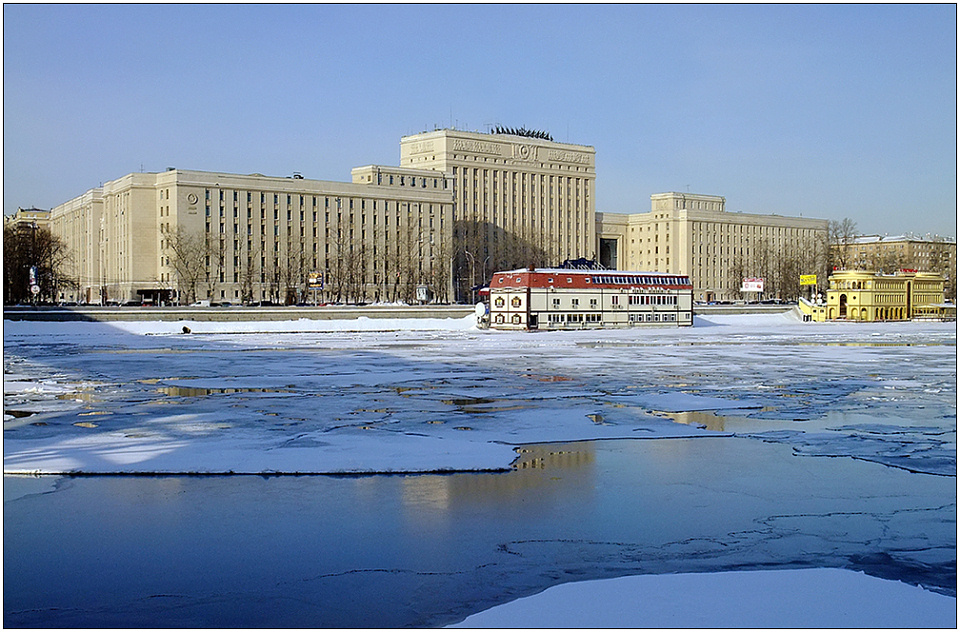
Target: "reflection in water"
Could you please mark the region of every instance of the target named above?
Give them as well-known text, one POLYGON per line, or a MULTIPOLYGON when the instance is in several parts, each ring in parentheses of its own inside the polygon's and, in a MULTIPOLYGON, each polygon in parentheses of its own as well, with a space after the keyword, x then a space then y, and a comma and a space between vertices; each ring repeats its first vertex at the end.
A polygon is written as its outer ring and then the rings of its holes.
POLYGON ((232 388, 203 388, 191 387, 165 386, 157 389, 157 392, 165 395, 177 397, 202 397, 211 395, 245 393, 295 393, 296 391, 289 389, 244 387, 232 388))
POLYGON ((595 453, 593 441, 564 444, 536 444, 520 447, 515 450, 520 456, 513 462, 512 467, 518 470, 528 469, 532 468, 566 470, 591 466, 595 461, 595 453))
POLYGON ((99 394, 87 391, 79 391, 70 393, 60 394, 55 397, 59 400, 70 401, 97 402, 103 401, 99 394))
POLYGON ((31 416, 37 414, 35 411, 17 410, 5 409, 3 414, 19 419, 31 416))
MULTIPOLYGON (((656 411, 656 415, 668 418, 677 423, 696 426, 707 430, 714 431, 723 432, 727 430, 727 424, 732 418, 729 416, 716 414, 712 412, 697 411, 681 412, 664 412, 656 411)), ((751 421, 745 418, 737 418, 741 423, 751 421)), ((756 420, 752 421, 756 426, 756 420)))
POLYGON ((483 397, 475 398, 463 398, 443 399, 441 402, 448 405, 455 406, 462 412, 467 413, 490 413, 526 409, 534 407, 530 401, 503 399, 498 399, 483 397))

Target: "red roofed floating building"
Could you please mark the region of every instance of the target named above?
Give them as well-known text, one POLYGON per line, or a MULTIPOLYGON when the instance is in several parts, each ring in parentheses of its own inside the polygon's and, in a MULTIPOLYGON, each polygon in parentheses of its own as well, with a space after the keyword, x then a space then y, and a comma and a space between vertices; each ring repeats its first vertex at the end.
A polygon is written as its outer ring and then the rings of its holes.
POLYGON ((693 322, 693 287, 688 275, 653 272, 632 272, 612 270, 544 269, 529 268, 495 273, 489 286, 490 304, 490 327, 496 329, 539 330, 586 329, 645 326, 691 326, 693 322))

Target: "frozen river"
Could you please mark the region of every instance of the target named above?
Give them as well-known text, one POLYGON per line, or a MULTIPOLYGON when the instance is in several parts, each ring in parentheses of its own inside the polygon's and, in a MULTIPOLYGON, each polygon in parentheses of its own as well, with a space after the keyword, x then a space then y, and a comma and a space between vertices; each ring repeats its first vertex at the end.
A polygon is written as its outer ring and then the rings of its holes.
POLYGON ((477 332, 465 321, 396 324, 395 331, 373 332, 384 323, 292 323, 279 333, 276 324, 192 324, 189 336, 175 324, 83 324, 5 323, 4 512, 4 621, 7 626, 323 626, 332 627, 432 626, 452 624, 477 611, 569 581, 629 575, 795 568, 847 568, 956 596, 956 326, 936 323, 821 325, 799 323, 787 316, 698 318, 694 329, 529 333, 477 332))

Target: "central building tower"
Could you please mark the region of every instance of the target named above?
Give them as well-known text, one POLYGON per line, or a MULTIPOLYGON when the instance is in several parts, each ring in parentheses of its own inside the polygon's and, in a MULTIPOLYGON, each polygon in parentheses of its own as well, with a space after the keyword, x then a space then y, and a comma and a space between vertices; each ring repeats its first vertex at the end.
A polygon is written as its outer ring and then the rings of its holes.
POLYGON ((520 267, 556 265, 567 259, 596 258, 595 187, 595 148, 588 146, 554 142, 543 137, 509 133, 488 134, 446 129, 402 137, 400 167, 442 171, 453 183, 453 219, 454 274, 459 300, 473 300, 470 289, 487 282, 494 271, 520 267))

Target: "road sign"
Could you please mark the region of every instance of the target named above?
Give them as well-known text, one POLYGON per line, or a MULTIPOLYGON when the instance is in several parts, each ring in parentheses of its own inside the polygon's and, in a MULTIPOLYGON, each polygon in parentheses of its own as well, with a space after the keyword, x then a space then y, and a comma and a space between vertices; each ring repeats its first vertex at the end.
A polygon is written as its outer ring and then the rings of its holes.
POLYGON ((813 274, 814 275, 800 275, 800 286, 813 285, 817 285, 817 275, 813 274))

